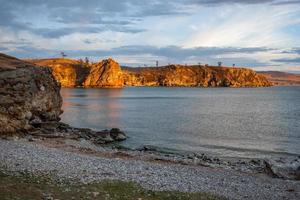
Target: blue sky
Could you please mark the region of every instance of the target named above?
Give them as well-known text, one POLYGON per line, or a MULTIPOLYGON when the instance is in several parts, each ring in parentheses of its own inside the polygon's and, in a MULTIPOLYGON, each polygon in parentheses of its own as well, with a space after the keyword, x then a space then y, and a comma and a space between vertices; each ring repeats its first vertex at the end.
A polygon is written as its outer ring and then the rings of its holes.
POLYGON ((185 64, 202 63, 215 64, 219 61, 230 67, 233 63, 238 66, 249 67, 256 70, 274 70, 300 72, 300 0, 174 0, 170 1, 162 0, 85 0, 0 0, 0 51, 21 58, 35 58, 58 57, 60 52, 64 51, 70 58, 82 58, 86 56, 95 61, 111 56, 124 65, 135 66, 154 65, 157 59, 160 64, 177 63, 185 64))

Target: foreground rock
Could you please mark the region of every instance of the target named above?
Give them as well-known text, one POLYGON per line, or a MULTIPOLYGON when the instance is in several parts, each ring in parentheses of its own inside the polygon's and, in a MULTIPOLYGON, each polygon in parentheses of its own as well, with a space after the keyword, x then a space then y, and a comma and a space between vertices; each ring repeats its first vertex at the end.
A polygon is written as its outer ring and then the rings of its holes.
POLYGON ((53 121, 59 121, 59 116, 61 113, 62 99, 60 95, 60 86, 53 77, 49 68, 42 68, 34 65, 0 53, 0 134, 26 133, 32 129, 31 122, 38 121, 38 122, 53 121))
MULTIPOLYGON (((114 128, 110 130, 95 131, 87 128, 78 128, 72 127, 67 124, 60 122, 38 122, 33 124, 34 130, 34 131, 27 133, 35 138, 56 138, 73 139, 77 140, 81 139, 85 139, 94 143, 95 144, 103 144, 110 143, 116 141, 121 141, 126 140, 126 136, 124 132, 117 128, 114 128)), ((32 140, 34 138, 29 137, 29 140, 32 140)))
POLYGON ((60 118, 62 102, 62 98, 60 94, 60 86, 52 74, 52 71, 47 67, 41 67, 0 53, 0 136, 6 135, 7 136, 15 134, 22 135, 28 135, 32 136, 31 141, 34 137, 55 138, 70 138, 75 139, 82 138, 87 139, 97 144, 102 144, 115 141, 121 141, 126 139, 126 135, 123 132, 116 128, 109 131, 107 130, 97 132, 90 129, 75 128, 60 122, 60 118))
POLYGON ((272 160, 268 159, 264 161, 265 163, 266 168, 266 172, 268 173, 274 177, 286 179, 291 179, 300 180, 300 161, 299 157, 297 158, 290 159, 286 158, 281 158, 274 160, 275 159, 272 160))

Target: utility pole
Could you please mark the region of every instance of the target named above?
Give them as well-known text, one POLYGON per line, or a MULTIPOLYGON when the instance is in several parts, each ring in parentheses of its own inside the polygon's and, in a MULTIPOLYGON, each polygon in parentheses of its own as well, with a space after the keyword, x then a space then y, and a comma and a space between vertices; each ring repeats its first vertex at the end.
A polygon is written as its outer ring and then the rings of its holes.
POLYGON ((67 57, 67 55, 63 52, 60 53, 63 58, 67 57))
POLYGON ((158 61, 156 61, 156 67, 158 67, 158 61))

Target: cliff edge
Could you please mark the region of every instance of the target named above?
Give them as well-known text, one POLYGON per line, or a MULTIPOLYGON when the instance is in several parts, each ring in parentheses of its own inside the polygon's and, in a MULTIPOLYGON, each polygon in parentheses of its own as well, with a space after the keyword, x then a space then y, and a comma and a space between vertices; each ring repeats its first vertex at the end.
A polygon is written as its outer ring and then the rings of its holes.
POLYGON ((171 65, 160 67, 142 67, 138 68, 128 67, 121 67, 117 62, 110 58, 97 63, 84 66, 81 66, 79 61, 67 59, 54 59, 32 60, 30 61, 39 65, 51 67, 53 70, 53 74, 57 81, 61 83, 62 87, 94 87, 117 88, 125 86, 163 86, 170 87, 174 86, 187 87, 266 87, 272 85, 265 77, 250 69, 242 68, 220 67, 196 65, 189 66, 181 65, 171 65))
POLYGON ((195 65, 194 66, 172 65, 161 67, 133 68, 123 68, 124 74, 125 85, 132 86, 172 86, 195 87, 262 87, 271 86, 270 82, 263 76, 258 74, 254 71, 250 69, 240 68, 219 67, 195 65))
POLYGON ((50 121, 59 121, 59 115, 61 114, 62 98, 60 95, 60 86, 54 78, 49 68, 45 68, 39 67, 31 63, 26 62, 4 54, 0 54, 0 134, 10 134, 24 132, 32 128, 31 124, 35 122, 50 121))
POLYGON ((62 58, 54 58, 50 59, 38 59, 26 60, 40 66, 46 66, 51 68, 52 69, 52 73, 55 78, 62 86, 63 87, 71 87, 82 86, 84 81, 89 73, 90 69, 85 65, 79 61, 70 59, 62 58))

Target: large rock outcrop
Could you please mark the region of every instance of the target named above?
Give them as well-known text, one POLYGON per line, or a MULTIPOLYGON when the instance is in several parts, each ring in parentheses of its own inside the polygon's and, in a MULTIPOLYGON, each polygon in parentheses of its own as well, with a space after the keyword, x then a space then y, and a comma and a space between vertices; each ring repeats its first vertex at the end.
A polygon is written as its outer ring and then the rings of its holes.
POLYGON ((46 66, 51 68, 52 70, 53 75, 58 82, 60 83, 62 87, 73 87, 82 86, 83 83, 86 77, 89 73, 90 68, 86 65, 80 61, 63 58, 55 58, 51 59, 42 59, 28 60, 28 61, 38 65, 41 66, 46 66))
POLYGON ((132 86, 173 86, 196 87, 198 86, 203 87, 258 87, 269 86, 271 85, 267 79, 263 76, 258 74, 254 71, 250 69, 238 68, 218 67, 198 66, 200 65, 191 66, 173 65, 162 67, 132 68, 123 68, 124 76, 124 81, 125 85, 132 86))
POLYGON ((76 87, 80 86, 89 87, 106 87, 111 88, 127 86, 165 86, 169 87, 173 86, 194 87, 262 87, 271 86, 271 83, 263 76, 250 69, 240 68, 220 67, 196 65, 192 66, 172 65, 161 67, 144 67, 140 68, 126 67, 121 68, 119 64, 112 59, 107 59, 95 64, 91 64, 87 66, 80 65, 80 62, 68 59, 45 59, 41 60, 33 60, 31 61, 40 65, 47 66, 52 68, 54 77, 61 83, 63 87, 76 87))
POLYGON ((34 122, 59 121, 59 116, 61 113, 62 99, 60 95, 60 86, 54 78, 49 68, 39 67, 31 63, 27 62, 2 54, 0 54, 0 135, 26 132, 32 128, 31 123, 34 122))
POLYGON ((110 88, 115 87, 120 88, 118 87, 123 87, 124 83, 123 74, 120 66, 117 62, 110 58, 97 63, 92 65, 89 74, 86 79, 84 83, 84 87, 108 87, 110 88))

